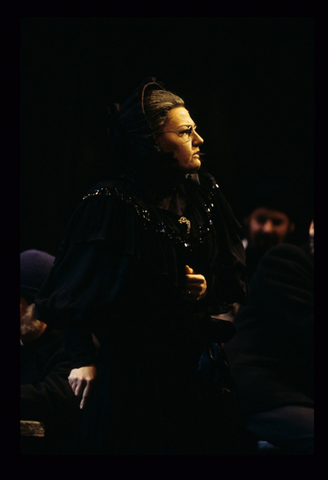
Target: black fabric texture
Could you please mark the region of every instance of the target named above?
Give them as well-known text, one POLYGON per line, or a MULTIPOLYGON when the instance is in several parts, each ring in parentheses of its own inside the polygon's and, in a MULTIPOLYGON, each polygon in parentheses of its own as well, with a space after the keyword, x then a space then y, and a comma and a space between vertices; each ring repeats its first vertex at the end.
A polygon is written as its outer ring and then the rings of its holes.
POLYGON ((284 244, 273 248, 264 255, 250 283, 250 296, 248 304, 240 308, 234 322, 236 334, 224 347, 228 357, 237 392, 243 409, 246 415, 255 414, 286 405, 301 405, 313 407, 314 343, 314 321, 313 258, 304 249, 293 245, 284 244))

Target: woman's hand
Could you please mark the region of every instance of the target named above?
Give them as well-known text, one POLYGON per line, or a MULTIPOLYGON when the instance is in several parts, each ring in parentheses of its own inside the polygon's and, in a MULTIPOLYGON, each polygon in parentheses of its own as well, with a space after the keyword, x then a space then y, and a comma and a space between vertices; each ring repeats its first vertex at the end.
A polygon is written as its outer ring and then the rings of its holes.
POLYGON ((78 396, 82 395, 80 405, 80 409, 83 409, 87 398, 95 389, 97 374, 97 370, 95 365, 90 365, 88 366, 72 369, 68 378, 69 383, 75 395, 78 396))
POLYGON ((196 274, 193 269, 187 265, 185 266, 186 278, 186 289, 185 293, 184 298, 189 301, 196 301, 200 300, 206 296, 207 290, 207 284, 206 280, 204 276, 200 274, 196 274))

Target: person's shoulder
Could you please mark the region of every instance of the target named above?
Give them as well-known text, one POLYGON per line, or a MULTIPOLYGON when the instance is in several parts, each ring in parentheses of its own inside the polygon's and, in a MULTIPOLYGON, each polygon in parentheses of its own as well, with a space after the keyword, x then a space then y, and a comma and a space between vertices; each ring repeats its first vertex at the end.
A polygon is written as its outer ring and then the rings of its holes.
POLYGON ((73 213, 67 225, 62 241, 62 245, 71 244, 77 244, 99 240, 110 237, 114 229, 121 228, 125 223, 125 219, 138 214, 135 207, 136 203, 128 187, 128 182, 122 179, 115 179, 96 183, 82 198, 79 204, 73 213))
POLYGON ((297 276, 300 278, 304 275, 310 278, 313 274, 314 266, 313 257, 304 248, 292 244, 284 243, 273 247, 264 254, 259 263, 257 270, 253 276, 259 275, 262 278, 280 277, 284 276, 293 277, 297 276))
POLYGON ((306 260, 311 260, 310 254, 308 252, 303 246, 298 246, 293 244, 287 243, 283 243, 273 247, 267 251, 263 257, 264 260, 268 258, 279 258, 288 260, 289 259, 296 259, 298 258, 306 260))
POLYGON ((116 177, 118 178, 106 180, 99 182, 92 187, 87 192, 83 197, 83 201, 84 200, 91 197, 104 196, 114 196, 114 197, 118 195, 123 196, 131 196, 131 182, 127 178, 121 177, 116 177))

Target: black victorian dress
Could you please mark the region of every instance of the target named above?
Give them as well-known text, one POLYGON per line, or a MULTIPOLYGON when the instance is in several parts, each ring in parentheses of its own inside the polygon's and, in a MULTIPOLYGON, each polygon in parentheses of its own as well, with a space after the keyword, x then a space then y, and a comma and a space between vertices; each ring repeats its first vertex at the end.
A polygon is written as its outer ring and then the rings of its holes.
MULTIPOLYGON (((136 181, 128 175, 100 184, 86 195, 69 223, 52 271, 36 302, 39 318, 49 318, 63 326, 73 369, 94 363, 98 366, 98 387, 83 411, 82 444, 86 446, 84 453, 113 454, 191 454, 206 453, 206 428, 202 422, 199 407, 200 395, 197 371, 202 353, 207 346, 223 342, 231 337, 232 323, 222 321, 213 322, 209 314, 219 314, 226 306, 235 302, 244 303, 247 289, 246 283, 244 250, 238 234, 240 227, 214 178, 206 172, 200 172, 192 178, 181 178, 175 183, 170 196, 158 201, 144 192, 136 181), (185 282, 185 264, 206 277, 208 288, 205 298, 197 302, 189 302, 184 298, 185 282)), ((220 411, 221 419, 226 413, 220 411)))

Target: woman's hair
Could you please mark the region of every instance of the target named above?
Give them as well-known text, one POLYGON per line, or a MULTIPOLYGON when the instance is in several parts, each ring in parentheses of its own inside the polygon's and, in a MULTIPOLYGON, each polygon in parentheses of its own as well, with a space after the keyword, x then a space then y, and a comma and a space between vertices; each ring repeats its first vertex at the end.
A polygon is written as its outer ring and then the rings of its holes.
POLYGON ((164 89, 154 89, 146 88, 143 99, 143 108, 150 127, 154 134, 155 135, 161 132, 167 119, 167 114, 171 109, 179 107, 185 107, 184 101, 178 96, 171 92, 164 89))

